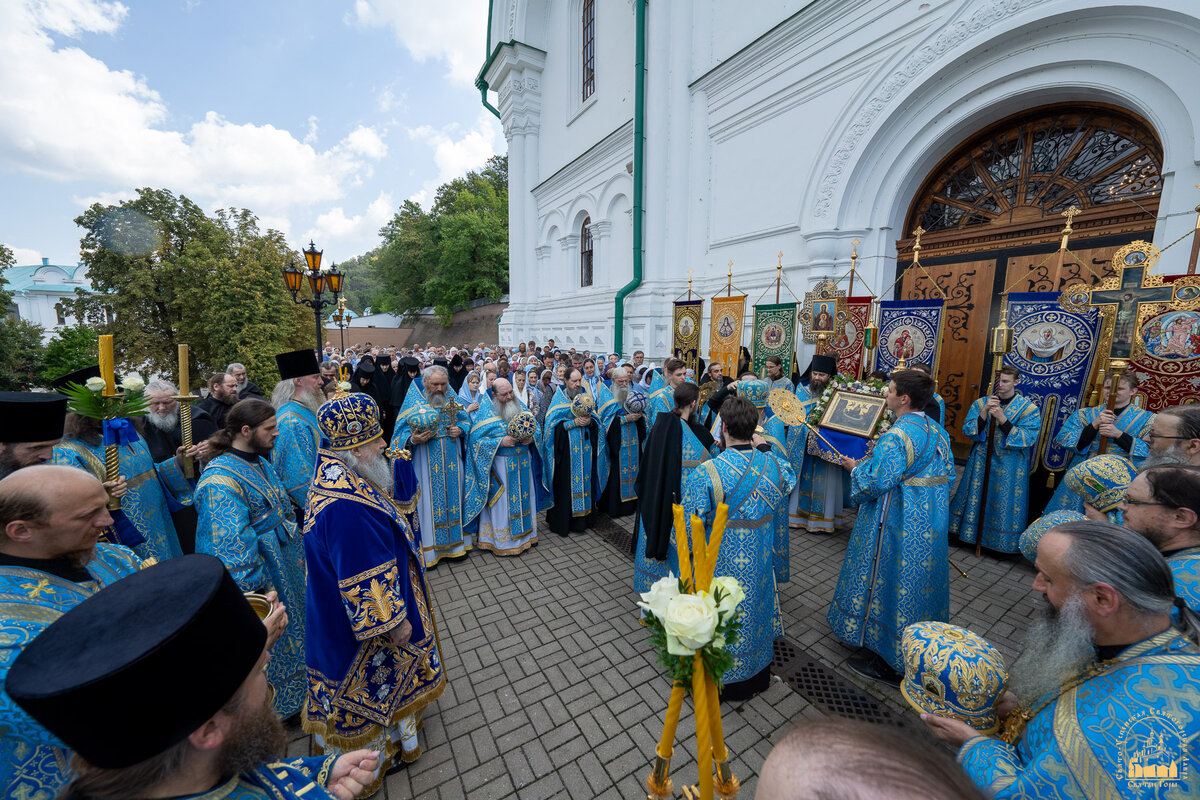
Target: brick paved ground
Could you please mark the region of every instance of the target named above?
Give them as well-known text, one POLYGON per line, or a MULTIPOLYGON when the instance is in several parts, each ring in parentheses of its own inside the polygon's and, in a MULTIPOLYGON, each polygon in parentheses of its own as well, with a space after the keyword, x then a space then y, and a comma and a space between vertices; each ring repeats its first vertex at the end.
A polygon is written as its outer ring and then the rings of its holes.
MULTIPOLYGON (((539 546, 519 557, 504 560, 478 550, 462 561, 440 565, 429 573, 449 683, 444 696, 425 713, 422 757, 406 770, 390 777, 376 798, 394 800, 413 798, 616 798, 640 800, 646 796, 642 783, 650 767, 670 688, 637 620, 630 558, 594 532, 562 538, 545 532, 539 546)), ((846 529, 831 537, 791 532, 792 578, 780 591, 786 636, 848 682, 871 695, 897 717, 922 728, 897 691, 861 678, 844 666, 854 651, 834 641, 825 620, 849 534, 846 529)), ((952 548, 952 559, 968 573, 966 579, 951 568, 951 618, 995 643, 1011 662, 1037 598, 1029 589, 1034 570, 1022 560, 975 555, 967 548, 952 548)), ((722 706, 726 739, 744 798, 753 798, 757 773, 773 744, 792 721, 824 713, 783 682, 773 681, 768 691, 739 706, 722 706)), ((677 786, 696 781, 695 747, 677 743, 671 771, 677 786)), ((297 733, 291 753, 307 754, 308 737, 297 733)), ((695 725, 686 711, 679 724, 680 738, 695 725)), ((633 517, 616 521, 627 531, 633 517)))

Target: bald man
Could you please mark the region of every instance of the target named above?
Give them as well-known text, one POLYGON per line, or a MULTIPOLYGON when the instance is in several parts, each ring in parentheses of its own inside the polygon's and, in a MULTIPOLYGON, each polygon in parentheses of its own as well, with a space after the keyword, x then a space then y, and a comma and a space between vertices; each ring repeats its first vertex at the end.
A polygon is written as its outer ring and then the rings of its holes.
POLYGON ((758 781, 754 800, 815 800, 834 797, 844 800, 985 800, 965 773, 951 757, 932 745, 894 727, 831 717, 803 723, 784 735, 764 762, 758 781))
POLYGON ((480 405, 468 436, 467 447, 468 466, 465 487, 464 519, 478 521, 477 547, 502 556, 517 556, 537 543, 536 519, 540 504, 537 477, 541 475, 541 463, 537 447, 532 447, 540 433, 535 421, 528 429, 528 434, 519 439, 509 435, 509 424, 520 414, 529 410, 515 395, 512 385, 507 379, 497 378, 492 383, 491 392, 480 394, 480 405))

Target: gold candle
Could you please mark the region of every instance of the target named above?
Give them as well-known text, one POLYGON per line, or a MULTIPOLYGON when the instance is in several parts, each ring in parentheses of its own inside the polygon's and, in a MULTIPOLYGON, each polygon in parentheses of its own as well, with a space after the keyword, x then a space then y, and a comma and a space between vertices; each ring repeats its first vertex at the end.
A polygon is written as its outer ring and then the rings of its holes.
POLYGON ((684 512, 682 507, 676 503, 673 507, 674 527, 676 535, 676 545, 681 573, 680 577, 686 582, 690 582, 692 578, 692 569, 684 520, 684 512))
POLYGON ((179 383, 179 391, 180 395, 186 395, 190 394, 189 378, 189 349, 187 344, 179 344, 178 349, 179 373, 178 377, 179 383))
POLYGON ((116 394, 115 376, 114 371, 115 365, 112 335, 100 335, 99 340, 99 364, 101 376, 105 382, 104 395, 111 396, 116 394))

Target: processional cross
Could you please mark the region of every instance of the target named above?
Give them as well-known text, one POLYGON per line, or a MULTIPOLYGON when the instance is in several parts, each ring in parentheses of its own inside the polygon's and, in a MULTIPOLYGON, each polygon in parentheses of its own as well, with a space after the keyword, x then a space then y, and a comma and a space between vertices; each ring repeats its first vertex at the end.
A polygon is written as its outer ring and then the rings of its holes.
POLYGON ((1090 304, 1097 307, 1116 306, 1114 331, 1109 359, 1127 359, 1131 357, 1138 307, 1144 303, 1171 301, 1174 290, 1170 287, 1145 285, 1148 270, 1158 260, 1159 250, 1145 241, 1138 241, 1122 247, 1114 254, 1113 265, 1121 270, 1119 275, 1106 279, 1090 292, 1090 304))

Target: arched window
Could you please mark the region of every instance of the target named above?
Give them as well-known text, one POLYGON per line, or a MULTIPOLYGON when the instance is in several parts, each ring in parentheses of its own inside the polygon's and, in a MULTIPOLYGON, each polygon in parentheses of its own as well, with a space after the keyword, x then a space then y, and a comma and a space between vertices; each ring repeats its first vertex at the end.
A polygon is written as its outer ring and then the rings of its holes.
POLYGON ((590 216, 582 222, 580 237, 580 273, 581 287, 590 287, 593 282, 593 241, 590 229, 590 216))
POLYGON ((66 319, 63 304, 60 302, 55 304, 54 308, 56 313, 56 324, 61 325, 66 325, 66 319))
POLYGON ((595 92, 595 37, 594 0, 583 0, 581 20, 582 24, 582 94, 581 101, 585 101, 595 92))

